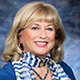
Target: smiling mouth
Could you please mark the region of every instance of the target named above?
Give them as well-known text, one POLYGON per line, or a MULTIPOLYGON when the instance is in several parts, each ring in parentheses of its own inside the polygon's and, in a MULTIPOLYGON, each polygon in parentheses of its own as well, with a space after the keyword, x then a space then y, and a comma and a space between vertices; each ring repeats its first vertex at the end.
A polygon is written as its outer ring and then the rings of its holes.
POLYGON ((46 47, 48 43, 49 42, 43 41, 39 41, 35 42, 36 46, 41 47, 46 47))

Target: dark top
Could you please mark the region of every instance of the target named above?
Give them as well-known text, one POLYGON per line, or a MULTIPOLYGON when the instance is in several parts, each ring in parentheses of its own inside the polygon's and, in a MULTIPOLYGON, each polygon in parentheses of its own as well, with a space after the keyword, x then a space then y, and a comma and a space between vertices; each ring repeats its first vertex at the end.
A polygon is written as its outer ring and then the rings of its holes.
MULTIPOLYGON (((13 66, 12 65, 10 61, 9 63, 4 66, 4 67, 0 69, 0 80, 16 80, 16 76, 14 72, 13 66)), ((60 64, 63 68, 64 70, 71 80, 76 80, 72 70, 66 63, 62 61, 60 64)))

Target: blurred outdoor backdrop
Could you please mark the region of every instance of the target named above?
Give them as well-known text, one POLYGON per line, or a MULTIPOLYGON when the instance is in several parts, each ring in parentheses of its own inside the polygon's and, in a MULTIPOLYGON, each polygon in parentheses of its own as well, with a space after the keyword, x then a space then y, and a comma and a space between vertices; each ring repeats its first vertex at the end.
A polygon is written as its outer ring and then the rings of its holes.
MULTIPOLYGON (((66 35, 66 41, 64 43, 64 47, 63 45, 64 51, 64 59, 63 59, 72 69, 75 75, 77 80, 80 80, 80 0, 37 0, 40 1, 44 1, 50 3, 56 7, 61 18, 64 26, 64 28, 66 35)), ((27 3, 32 1, 36 1, 34 0, 0 0, 0 68, 5 64, 7 64, 1 60, 1 55, 4 49, 4 41, 7 35, 11 29, 13 20, 15 15, 20 8, 27 3)))

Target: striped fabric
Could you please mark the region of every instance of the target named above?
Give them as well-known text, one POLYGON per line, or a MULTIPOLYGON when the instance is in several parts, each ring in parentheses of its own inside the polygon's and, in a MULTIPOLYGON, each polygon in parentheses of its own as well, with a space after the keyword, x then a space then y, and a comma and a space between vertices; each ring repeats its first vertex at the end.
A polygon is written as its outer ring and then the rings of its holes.
POLYGON ((46 58, 42 59, 42 60, 28 52, 23 51, 24 55, 25 56, 18 61, 12 61, 12 64, 15 71, 16 79, 19 80, 36 80, 36 78, 30 66, 29 65, 33 66, 34 67, 40 67, 44 66, 49 63, 52 74, 52 80, 70 80, 67 75, 64 71, 62 67, 61 68, 60 64, 51 59, 50 58, 50 54, 47 55, 46 58))

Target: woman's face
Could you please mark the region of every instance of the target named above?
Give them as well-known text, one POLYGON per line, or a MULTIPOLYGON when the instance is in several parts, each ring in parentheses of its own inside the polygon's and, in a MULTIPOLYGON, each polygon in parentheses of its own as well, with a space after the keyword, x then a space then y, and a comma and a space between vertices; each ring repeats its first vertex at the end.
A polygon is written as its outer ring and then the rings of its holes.
POLYGON ((22 43, 24 48, 24 51, 26 51, 30 52, 34 55, 40 58, 42 58, 46 57, 46 56, 50 50, 51 50, 55 43, 55 33, 54 24, 43 21, 39 22, 41 21, 35 21, 30 24, 22 31, 20 39, 20 43, 22 43))

